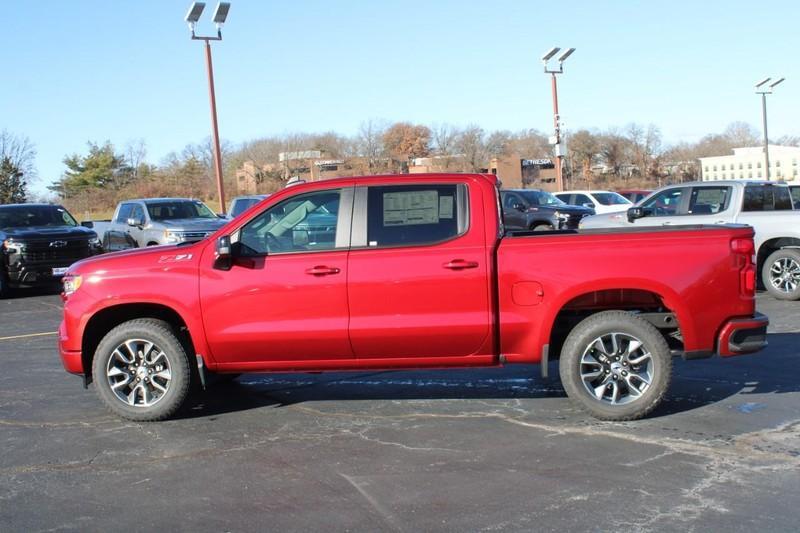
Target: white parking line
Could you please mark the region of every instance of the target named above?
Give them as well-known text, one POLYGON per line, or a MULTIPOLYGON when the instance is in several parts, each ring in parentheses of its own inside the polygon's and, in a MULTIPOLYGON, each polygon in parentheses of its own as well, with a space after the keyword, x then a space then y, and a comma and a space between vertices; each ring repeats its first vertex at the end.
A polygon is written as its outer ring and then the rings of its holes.
POLYGON ((0 337, 0 341, 11 340, 26 338, 44 336, 53 335, 57 335, 59 332, 43 332, 41 333, 36 333, 20 335, 0 337))

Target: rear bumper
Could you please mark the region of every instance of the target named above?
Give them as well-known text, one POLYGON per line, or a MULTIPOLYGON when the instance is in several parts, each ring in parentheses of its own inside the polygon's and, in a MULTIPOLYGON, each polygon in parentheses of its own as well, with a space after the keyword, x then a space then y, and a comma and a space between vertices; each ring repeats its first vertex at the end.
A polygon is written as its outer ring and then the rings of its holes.
POLYGON ((66 348, 69 340, 65 323, 62 321, 59 328, 58 335, 59 353, 62 364, 67 372, 74 374, 81 375, 85 374, 83 366, 82 354, 80 350, 70 350, 66 348))
POLYGON ((752 318, 734 319, 727 322, 720 331, 717 343, 717 351, 720 356, 726 357, 745 354, 759 351, 767 346, 767 327, 769 323, 768 317, 760 313, 756 313, 752 318))

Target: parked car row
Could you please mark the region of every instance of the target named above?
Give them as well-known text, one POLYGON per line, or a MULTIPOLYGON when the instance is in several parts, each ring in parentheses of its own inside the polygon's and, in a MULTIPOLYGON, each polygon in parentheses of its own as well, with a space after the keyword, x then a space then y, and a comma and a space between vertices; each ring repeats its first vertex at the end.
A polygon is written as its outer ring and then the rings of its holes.
POLYGON ((119 203, 112 218, 108 220, 78 222, 63 206, 47 204, 22 204, 0 205, 0 297, 4 297, 10 289, 53 285, 59 282, 69 266, 78 261, 97 254, 150 246, 196 242, 213 233, 233 218, 267 196, 256 195, 236 198, 231 203, 231 216, 220 217, 201 201, 185 198, 159 198, 130 200, 119 203))

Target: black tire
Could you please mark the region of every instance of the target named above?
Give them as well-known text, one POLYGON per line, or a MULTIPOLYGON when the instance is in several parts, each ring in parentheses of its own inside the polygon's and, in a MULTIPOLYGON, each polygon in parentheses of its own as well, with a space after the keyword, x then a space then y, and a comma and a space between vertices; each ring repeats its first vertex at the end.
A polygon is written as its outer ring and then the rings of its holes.
POLYGON ((766 260, 762 266, 761 275, 761 280, 767 292, 775 298, 782 300, 800 300, 800 250, 789 248, 774 251, 766 260))
POLYGON ((169 418, 181 408, 187 397, 192 379, 188 356, 184 345, 178 338, 169 324, 160 320, 147 318, 128 321, 112 329, 100 342, 94 356, 93 365, 93 381, 100 399, 113 413, 125 419, 137 421, 157 421, 169 418), (118 386, 117 393, 112 388, 112 380, 118 386), (152 401, 147 406, 148 393, 152 401), (151 348, 147 348, 148 343, 154 344, 151 348), (124 401, 118 394, 128 398, 124 401), (133 363, 125 362, 129 357, 133 363))
POLYGON ((642 418, 658 406, 668 389, 671 377, 672 361, 670 350, 663 336, 653 325, 631 313, 620 311, 605 311, 593 315, 580 322, 569 334, 563 346, 560 357, 560 377, 568 396, 587 412, 600 420, 624 421, 642 418), (635 342, 641 342, 641 347, 637 348, 635 342))
POLYGON ((554 231, 555 229, 556 228, 552 225, 547 223, 543 223, 535 225, 531 228, 533 232, 549 231, 554 231))

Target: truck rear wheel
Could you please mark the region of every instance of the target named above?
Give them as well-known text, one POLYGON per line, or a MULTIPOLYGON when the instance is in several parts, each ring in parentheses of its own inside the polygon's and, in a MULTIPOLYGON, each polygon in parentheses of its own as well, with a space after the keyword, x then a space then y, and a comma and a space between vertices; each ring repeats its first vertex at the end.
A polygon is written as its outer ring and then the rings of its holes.
POLYGON ((658 406, 667 391, 671 377, 672 359, 669 348, 664 338, 654 326, 631 313, 620 311, 604 311, 588 317, 578 324, 569 334, 562 349, 560 359, 560 375, 562 383, 569 397, 597 419, 618 421, 635 420, 645 416, 658 406))
POLYGON ((773 252, 764 263, 762 267, 761 278, 765 288, 773 297, 783 300, 800 300, 800 250, 785 248, 773 252))
POLYGON ((110 410, 122 418, 138 421, 156 421, 168 418, 178 411, 186 399, 191 379, 190 367, 186 350, 167 322, 154 319, 136 319, 121 324, 110 331, 99 343, 93 362, 93 378, 99 397, 110 410))

